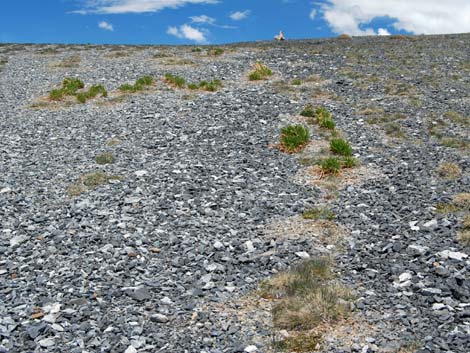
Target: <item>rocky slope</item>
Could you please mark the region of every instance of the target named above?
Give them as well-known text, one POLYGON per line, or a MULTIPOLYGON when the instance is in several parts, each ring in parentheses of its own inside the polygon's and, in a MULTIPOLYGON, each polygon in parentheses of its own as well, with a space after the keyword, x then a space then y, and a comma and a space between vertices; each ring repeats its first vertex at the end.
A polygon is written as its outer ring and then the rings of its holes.
POLYGON ((356 336, 328 338, 321 351, 404 352, 411 347, 418 352, 469 352, 470 343, 470 264, 468 243, 456 241, 465 226, 462 220, 469 207, 470 34, 403 38, 358 38, 227 45, 220 56, 208 55, 206 48, 182 47, 72 46, 0 45, 0 332, 0 352, 228 352, 272 350, 269 314, 262 306, 243 319, 250 298, 260 281, 299 262, 303 256, 333 255, 341 281, 355 290, 354 318, 371 329, 356 336), (299 155, 287 155, 276 148, 281 127, 300 121, 299 112, 308 103, 328 108, 342 133, 350 141, 359 162, 359 176, 330 178, 328 191, 315 182, 311 171, 323 133, 311 124, 312 143, 299 155), (65 77, 79 77, 87 85, 104 84, 109 97, 92 99, 84 103, 47 101, 48 91, 58 87, 65 77), (341 242, 332 242, 305 230, 309 225, 300 216, 304 210, 327 205, 336 215, 335 223, 345 231, 341 242), (174 88, 161 80, 165 73, 178 74, 190 82, 221 79, 224 87, 215 93, 174 88), (70 187, 85 174, 99 171, 116 178, 71 198, 70 187), (156 83, 145 92, 123 95, 117 88, 146 74, 155 78, 156 83), (271 68, 275 75, 261 82, 249 82, 246 75, 257 60, 271 68), (105 151, 117 158, 113 164, 98 165, 94 158, 105 151), (268 230, 296 220, 290 229, 273 234, 268 230), (443 163, 451 163, 458 172, 453 178, 448 178, 443 163), (299 86, 290 84, 296 77, 303 81, 299 86), (455 206, 455 194, 461 197, 459 207, 455 206))

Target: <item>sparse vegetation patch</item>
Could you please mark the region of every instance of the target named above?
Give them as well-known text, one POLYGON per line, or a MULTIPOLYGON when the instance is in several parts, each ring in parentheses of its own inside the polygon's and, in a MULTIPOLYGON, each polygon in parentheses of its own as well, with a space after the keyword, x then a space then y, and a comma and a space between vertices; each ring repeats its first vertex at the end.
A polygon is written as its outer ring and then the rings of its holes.
POLYGON ((120 92, 125 92, 134 93, 140 91, 142 91, 153 84, 155 82, 154 81, 153 77, 149 76, 145 76, 138 78, 133 85, 129 84, 124 84, 119 87, 120 92))
POLYGON ((279 348, 294 348, 299 352, 311 351, 312 347, 318 348, 322 340, 322 332, 317 328, 322 324, 332 325, 349 316, 351 312, 350 302, 353 298, 350 290, 336 281, 335 276, 331 268, 331 259, 324 257, 320 257, 307 260, 287 272, 280 273, 265 281, 260 284, 259 293, 262 298, 274 300, 272 312, 274 328, 295 331, 294 335, 289 339, 276 343, 279 348), (307 332, 312 339, 302 340, 307 332))
POLYGON ((267 66, 260 62, 258 62, 253 66, 253 70, 250 72, 248 77, 250 81, 252 81, 263 80, 272 75, 272 71, 267 66))
POLYGON ((174 75, 169 73, 166 73, 164 76, 164 80, 165 82, 178 88, 184 88, 186 81, 185 79, 179 76, 174 75))
POLYGON ((49 99, 55 101, 59 101, 63 100, 67 96, 75 96, 78 102, 83 103, 87 100, 95 97, 100 94, 103 97, 107 97, 107 92, 103 85, 96 85, 92 86, 86 91, 78 91, 85 87, 84 83, 80 79, 74 78, 65 78, 62 83, 62 87, 59 89, 54 89, 50 91, 49 95, 49 99))
POLYGON ((83 193, 96 188, 101 185, 107 184, 112 180, 120 180, 121 177, 113 175, 109 175, 103 172, 94 172, 83 175, 79 177, 77 181, 68 187, 68 193, 70 197, 74 197, 79 195, 83 193))

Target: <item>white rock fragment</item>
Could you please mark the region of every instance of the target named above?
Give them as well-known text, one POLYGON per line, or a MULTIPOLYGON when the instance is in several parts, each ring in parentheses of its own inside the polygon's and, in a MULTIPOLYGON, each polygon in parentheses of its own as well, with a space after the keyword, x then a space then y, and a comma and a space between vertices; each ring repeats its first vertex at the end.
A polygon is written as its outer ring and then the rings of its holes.
POLYGON ((41 347, 46 348, 51 347, 55 345, 54 339, 52 338, 46 338, 44 339, 43 339, 38 342, 41 347))
POLYGON ((253 345, 248 345, 250 346, 245 347, 244 352, 248 352, 248 353, 252 352, 256 352, 258 349, 257 347, 253 345))
POLYGON ((438 253, 436 254, 439 256, 445 259, 452 259, 456 260, 461 261, 469 257, 468 256, 468 255, 464 253, 460 252, 456 252, 448 250, 445 250, 438 253))
POLYGON ((15 237, 14 237, 10 239, 10 246, 13 247, 19 245, 27 240, 29 238, 25 235, 20 235, 15 237))
POLYGON ((61 325, 57 324, 52 324, 51 326, 55 331, 62 332, 64 331, 64 329, 61 325))
POLYGON ((246 250, 247 248, 247 252, 251 252, 255 251, 255 248, 252 241, 247 241, 244 243, 246 250))
POLYGON ((224 247, 224 246, 220 241, 216 241, 213 245, 214 248, 218 250, 223 249, 224 247))
POLYGON ((148 174, 149 173, 145 170, 138 170, 140 171, 136 171, 135 174, 136 176, 141 177, 142 177, 148 174))
POLYGON ((12 189, 8 187, 4 187, 6 188, 2 188, 0 191, 0 194, 8 193, 12 191, 12 189))
POLYGON ((125 353, 137 353, 137 351, 131 344, 125 351, 125 353))
POLYGON ((421 229, 417 226, 415 225, 419 222, 417 221, 410 221, 409 224, 411 230, 415 231, 419 231, 421 229))
POLYGON ((398 279, 400 283, 408 281, 412 279, 412 275, 410 273, 406 272, 401 274, 400 274, 398 278, 398 279))
POLYGON ((437 224, 438 224, 436 219, 433 219, 423 224, 424 227, 429 228, 437 226, 437 224))
POLYGON ((434 303, 432 306, 432 310, 441 310, 446 308, 447 306, 445 304, 439 303, 434 303))
POLYGON ((310 258, 310 255, 306 252, 296 252, 295 255, 296 255, 300 258, 305 259, 310 258))
POLYGON ((409 245, 408 248, 409 252, 410 252, 415 255, 425 255, 429 250, 429 248, 425 246, 415 245, 417 244, 411 244, 413 245, 409 245))

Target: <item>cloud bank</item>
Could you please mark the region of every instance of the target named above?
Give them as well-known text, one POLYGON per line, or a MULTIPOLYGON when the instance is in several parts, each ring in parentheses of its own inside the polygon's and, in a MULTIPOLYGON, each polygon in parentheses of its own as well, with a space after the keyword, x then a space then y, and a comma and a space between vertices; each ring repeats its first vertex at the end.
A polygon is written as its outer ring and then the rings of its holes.
POLYGON ((219 2, 219 0, 86 0, 83 8, 79 10, 75 11, 75 13, 87 14, 88 13, 116 14, 133 13, 138 13, 157 12, 166 8, 173 8, 173 9, 184 6, 188 4, 214 4, 219 2))
POLYGON ((343 33, 354 35, 362 35, 387 34, 383 28, 378 34, 369 25, 374 18, 389 17, 392 22, 392 26, 397 30, 403 30, 415 34, 437 34, 470 32, 470 0, 464 0, 380 0, 328 0, 326 4, 320 5, 323 16, 333 31, 338 34, 343 33))

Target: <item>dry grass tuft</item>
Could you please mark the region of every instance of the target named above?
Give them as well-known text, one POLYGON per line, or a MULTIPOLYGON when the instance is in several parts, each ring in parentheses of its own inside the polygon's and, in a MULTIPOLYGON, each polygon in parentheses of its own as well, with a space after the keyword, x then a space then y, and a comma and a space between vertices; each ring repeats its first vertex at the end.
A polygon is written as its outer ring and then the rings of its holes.
POLYGON ((335 281, 331 266, 331 259, 323 256, 305 261, 289 271, 275 275, 270 279, 261 283, 259 291, 260 296, 267 299, 274 299, 275 301, 272 311, 274 327, 281 329, 304 331, 313 329, 322 323, 333 323, 348 316, 350 312, 350 301, 352 297, 350 290, 335 281))
POLYGON ((107 184, 112 180, 121 180, 121 177, 113 175, 109 175, 103 172, 93 172, 80 176, 76 182, 72 184, 67 188, 68 194, 71 198, 72 197, 78 196, 83 193, 96 188, 101 185, 107 184))
POLYGON ((462 171, 458 164, 451 162, 445 162, 440 164, 436 170, 437 174, 442 178, 449 179, 456 179, 460 177, 462 173, 462 171))

